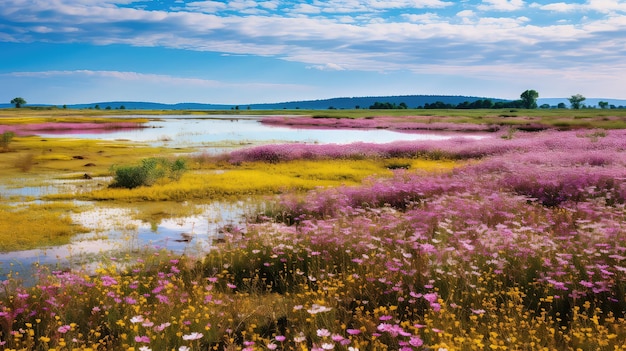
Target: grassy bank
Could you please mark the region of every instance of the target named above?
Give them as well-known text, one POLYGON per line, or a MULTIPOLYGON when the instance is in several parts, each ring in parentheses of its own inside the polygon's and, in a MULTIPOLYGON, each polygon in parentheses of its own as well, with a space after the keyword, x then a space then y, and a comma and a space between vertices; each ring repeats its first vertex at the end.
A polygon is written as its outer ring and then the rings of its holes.
POLYGON ((626 109, 581 109, 577 110, 567 109, 474 109, 469 110, 457 109, 435 110, 426 109, 384 110, 354 109, 350 110, 208 110, 116 110, 65 110, 61 109, 45 110, 22 109, 0 109, 0 122, 17 117, 29 117, 49 120, 59 118, 70 120, 77 118, 82 118, 86 121, 92 119, 96 120, 103 117, 144 116, 148 118, 156 118, 160 115, 182 115, 195 116, 199 118, 215 115, 250 116, 278 116, 282 115, 299 116, 308 116, 320 119, 329 118, 349 118, 353 119, 370 118, 380 116, 398 117, 397 122, 415 121, 421 123, 459 123, 507 125, 539 124, 559 128, 593 128, 616 129, 626 128, 626 109))

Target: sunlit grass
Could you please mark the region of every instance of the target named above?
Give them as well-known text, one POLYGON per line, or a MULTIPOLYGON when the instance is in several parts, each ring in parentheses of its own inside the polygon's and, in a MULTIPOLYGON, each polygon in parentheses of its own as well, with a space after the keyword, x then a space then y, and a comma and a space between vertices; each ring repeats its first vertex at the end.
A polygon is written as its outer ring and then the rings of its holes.
POLYGON ((55 246, 69 243, 73 235, 87 231, 81 226, 73 223, 69 213, 82 210, 77 206, 71 203, 60 203, 33 204, 14 207, 12 206, 0 205, 0 251, 4 252, 29 249, 38 247, 55 246))
POLYGON ((192 199, 219 200, 258 195, 280 194, 289 191, 305 191, 320 187, 329 187, 343 185, 358 185, 366 178, 372 176, 389 176, 393 174, 392 165, 397 163, 411 171, 437 172, 450 170, 459 164, 452 161, 443 161, 411 159, 375 159, 373 160, 321 160, 317 161, 299 160, 273 164, 262 162, 251 162, 235 165, 220 163, 213 163, 196 165, 196 169, 186 173, 177 181, 167 181, 148 187, 140 187, 133 189, 124 189, 104 187, 100 189, 79 194, 61 194, 45 196, 49 199, 114 200, 135 201, 182 201, 192 199))
POLYGON ((174 150, 163 147, 154 147, 144 144, 121 141, 109 141, 67 138, 43 138, 35 136, 29 137, 15 137, 11 144, 11 152, 0 153, 0 164, 6 165, 0 169, 0 179, 30 178, 52 177, 59 179, 68 177, 73 178, 77 174, 87 173, 91 176, 109 176, 112 165, 127 164, 149 157, 172 155, 176 153, 190 151, 182 149, 174 150))

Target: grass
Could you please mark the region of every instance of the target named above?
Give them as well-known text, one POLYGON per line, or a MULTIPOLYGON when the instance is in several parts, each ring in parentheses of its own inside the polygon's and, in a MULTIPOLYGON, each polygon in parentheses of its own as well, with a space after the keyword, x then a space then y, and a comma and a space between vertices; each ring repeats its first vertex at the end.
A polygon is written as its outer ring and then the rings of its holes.
POLYGON ((21 179, 20 183, 43 184, 51 178, 60 179, 71 179, 80 178, 87 174, 92 177, 111 176, 111 166, 138 162, 144 158, 159 156, 164 156, 187 151, 182 149, 174 150, 163 147, 152 147, 142 144, 120 141, 108 141, 62 138, 43 138, 35 136, 29 137, 15 137, 11 143, 9 152, 0 153, 0 164, 8 166, 0 168, 0 179, 4 184, 11 183, 16 179, 21 179))
POLYGON ((111 188, 105 185, 98 189, 78 194, 72 193, 47 195, 45 199, 68 200, 73 199, 106 201, 155 201, 216 200, 233 199, 250 196, 276 194, 292 191, 305 191, 321 187, 345 185, 358 185, 366 178, 372 176, 390 176, 392 165, 398 163, 415 171, 427 171, 432 172, 447 171, 456 166, 456 162, 413 159, 377 159, 372 160, 334 160, 316 161, 298 160, 276 164, 270 164, 263 162, 248 162, 237 166, 217 161, 189 163, 192 169, 184 174, 178 181, 168 181, 151 186, 132 189, 111 188))
POLYGON ((160 115, 169 115, 173 113, 184 115, 191 115, 200 118, 204 116, 221 115, 243 116, 248 115, 269 116, 276 115, 309 116, 319 119, 332 118, 351 119, 374 118, 380 116, 397 117, 399 122, 410 120, 429 123, 460 123, 505 125, 516 125, 537 124, 561 128, 591 128, 616 129, 626 128, 626 110, 622 109, 605 110, 599 109, 582 109, 578 110, 564 109, 480 109, 464 110, 460 109, 432 110, 428 109, 384 110, 355 109, 345 110, 203 110, 178 111, 166 110, 66 110, 59 109, 47 110, 33 110, 23 108, 19 109, 0 109, 0 120, 4 124, 13 122, 24 123, 24 117, 35 118, 41 121, 81 121, 112 122, 111 117, 118 117, 124 119, 118 121, 131 121, 143 123, 149 118, 156 118, 160 115), (125 118, 130 115, 149 116, 143 119, 125 118))
POLYGON ((15 207, 0 204, 0 252, 5 252, 61 245, 69 243, 74 235, 86 231, 86 229, 74 223, 69 214, 81 210, 79 206, 66 202, 23 205, 15 207))

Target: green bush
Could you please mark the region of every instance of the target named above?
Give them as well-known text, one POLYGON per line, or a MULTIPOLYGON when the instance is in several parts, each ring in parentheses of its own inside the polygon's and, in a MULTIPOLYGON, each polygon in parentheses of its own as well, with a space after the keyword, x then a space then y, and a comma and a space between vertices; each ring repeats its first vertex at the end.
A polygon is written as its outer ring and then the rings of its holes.
POLYGON ((111 187, 118 187, 131 189, 141 186, 151 186, 161 179, 168 178, 172 180, 178 180, 187 169, 185 160, 180 158, 173 161, 163 158, 150 158, 142 160, 139 166, 123 166, 114 168, 115 176, 111 187))

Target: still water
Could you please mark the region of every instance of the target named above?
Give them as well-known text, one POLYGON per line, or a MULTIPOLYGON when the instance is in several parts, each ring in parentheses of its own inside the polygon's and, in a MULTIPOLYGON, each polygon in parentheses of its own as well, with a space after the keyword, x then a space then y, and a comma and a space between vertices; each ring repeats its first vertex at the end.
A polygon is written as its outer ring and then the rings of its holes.
MULTIPOLYGON (((233 203, 215 203, 198 205, 186 204, 172 204, 172 206, 196 206, 193 216, 169 217, 151 223, 133 219, 133 207, 105 207, 107 205, 84 203, 89 209, 73 216, 74 221, 89 229, 88 233, 76 236, 71 244, 55 247, 0 254, 0 278, 9 271, 20 272, 27 276, 33 264, 57 265, 59 269, 82 267, 87 269, 98 264, 98 259, 104 257, 113 258, 125 253, 146 250, 163 249, 179 254, 201 254, 210 250, 216 240, 220 240, 223 235, 223 228, 238 228, 243 225, 242 217, 249 206, 245 202, 233 203)), ((405 133, 386 130, 357 130, 301 129, 297 128, 263 125, 258 116, 214 116, 206 117, 169 115, 165 116, 132 116, 152 119, 145 128, 130 130, 83 132, 43 132, 37 134, 43 137, 68 137, 108 140, 126 140, 146 143, 157 146, 178 147, 195 147, 210 153, 219 153, 235 147, 273 143, 313 143, 322 144, 331 143, 344 144, 356 142, 386 143, 395 141, 442 140, 458 137, 477 139, 484 138, 484 134, 436 133, 405 133)), ((35 196, 58 191, 68 191, 52 183, 46 186, 11 189, 0 185, 3 195, 35 196)))
MULTIPOLYGON (((100 132, 86 133, 72 133, 73 137, 92 139, 115 140, 128 140, 148 143, 159 146, 180 147, 212 147, 223 144, 236 145, 242 145, 283 142, 288 143, 318 143, 322 144, 331 143, 344 144, 356 142, 386 143, 396 141, 433 140, 444 140, 453 137, 476 138, 483 138, 484 134, 437 133, 433 132, 419 133, 411 133, 377 129, 371 130, 358 129, 340 130, 307 128, 307 129, 265 125, 260 122, 261 117, 255 116, 239 116, 235 117, 226 115, 200 118, 192 116, 165 115, 156 119, 152 116, 132 116, 136 117, 153 118, 141 129, 112 131, 105 133, 100 132)), ((45 137, 59 136, 59 133, 40 133, 39 135, 45 137)))

